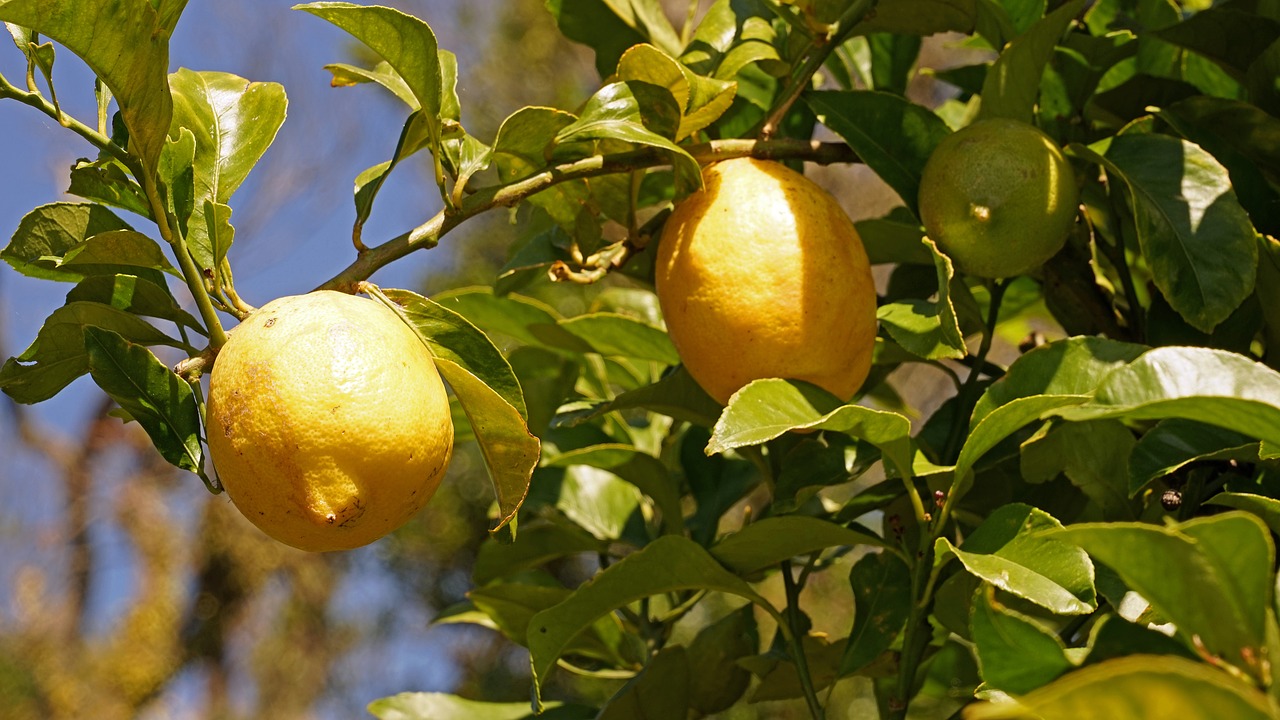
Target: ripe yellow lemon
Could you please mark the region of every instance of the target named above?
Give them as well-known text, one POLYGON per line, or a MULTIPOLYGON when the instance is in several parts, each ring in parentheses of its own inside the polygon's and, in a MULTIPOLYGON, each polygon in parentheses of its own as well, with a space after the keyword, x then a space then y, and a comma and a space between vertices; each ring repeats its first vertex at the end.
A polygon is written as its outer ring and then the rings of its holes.
POLYGON ((1062 248, 1077 214, 1078 192, 1074 171, 1056 143, 1035 126, 1009 119, 989 119, 976 122, 944 138, 934 150, 924 168, 919 189, 919 211, 928 234, 951 259, 960 271, 980 277, 999 278, 1016 276, 1037 268, 1062 248))
POLYGON ((346 550, 373 542, 406 522, 425 505, 438 487, 452 453, 453 430, 447 395, 430 353, 417 334, 392 311, 372 300, 336 292, 324 291, 275 299, 248 316, 232 333, 216 359, 211 375, 207 414, 207 439, 211 458, 230 499, 245 516, 268 535, 291 546, 310 551, 346 550))
POLYGON ((744 158, 715 163, 704 170, 704 188, 679 202, 664 225, 656 257, 657 294, 672 341, 689 373, 714 398, 725 404, 733 393, 752 380, 775 377, 809 381, 848 401, 868 375, 876 331, 876 296, 867 255, 850 219, 826 191, 802 175, 778 163, 744 158))

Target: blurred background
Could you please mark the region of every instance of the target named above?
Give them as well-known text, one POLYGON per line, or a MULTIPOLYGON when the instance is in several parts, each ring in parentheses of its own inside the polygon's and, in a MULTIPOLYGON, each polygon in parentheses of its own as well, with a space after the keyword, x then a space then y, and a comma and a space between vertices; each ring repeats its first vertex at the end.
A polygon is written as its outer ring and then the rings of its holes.
MULTIPOLYGON (((520 701, 528 699, 528 655, 495 632, 472 625, 431 624, 440 611, 466 598, 475 551, 486 535, 491 491, 475 450, 461 446, 446 482, 430 505, 405 529, 352 553, 304 554, 269 540, 241 518, 224 496, 209 496, 197 478, 166 465, 139 430, 107 415, 113 405, 84 377, 51 401, 31 408, 0 398, 0 716, 17 720, 77 718, 363 718, 368 701, 405 690, 449 691, 473 698, 520 701)), ((269 153, 232 200, 237 239, 230 253, 240 295, 255 306, 282 295, 306 292, 351 262, 352 180, 360 171, 390 157, 407 110, 376 86, 331 89, 326 62, 373 63, 342 31, 279 0, 191 2, 172 40, 171 67, 232 72, 251 80, 281 82, 289 97, 288 118, 269 153)), ((576 108, 598 84, 590 53, 561 39, 542 0, 405 0, 388 4, 427 20, 444 48, 458 54, 463 123, 471 134, 490 141, 503 117, 525 104, 576 108)), ((67 199, 67 169, 95 150, 47 117, 16 103, 0 103, 0 239, 6 242, 24 214, 38 205, 67 199)), ((426 292, 491 281, 517 231, 506 213, 494 212, 453 231, 439 248, 396 262, 371 279, 380 284, 426 292)), ((69 288, 25 278, 0 266, 0 358, 21 353, 69 288)), ((439 210, 439 198, 419 158, 394 173, 363 233, 366 241, 380 242, 422 222, 439 210)), ((855 219, 880 215, 898 200, 859 166, 815 170, 820 181, 836 186, 855 219)), ((69 53, 60 50, 53 75, 62 107, 79 118, 93 117, 92 75, 69 53)), ((848 586, 839 571, 809 589, 813 601, 848 605, 848 586)), ((21 55, 5 41, 0 44, 0 72, 14 83, 25 75, 21 55)), ((765 704, 732 717, 788 717, 793 706, 765 704)), ((581 311, 581 292, 557 298, 568 314, 581 311)), ((870 706, 842 708, 848 717, 865 717, 870 706)), ((937 377, 914 384, 927 395, 937 377)))

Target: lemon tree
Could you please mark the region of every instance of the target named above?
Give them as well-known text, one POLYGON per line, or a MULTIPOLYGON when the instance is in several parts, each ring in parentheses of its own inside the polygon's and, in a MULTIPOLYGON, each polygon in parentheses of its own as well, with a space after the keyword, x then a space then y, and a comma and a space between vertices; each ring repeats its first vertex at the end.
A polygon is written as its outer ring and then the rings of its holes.
POLYGON ((222 72, 169 67, 168 43, 186 5, 182 0, 0 0, 26 78, 0 77, 0 112, 40 112, 87 144, 70 172, 69 193, 16 218, 1 256, 14 272, 69 288, 29 346, 0 367, 0 388, 16 403, 44 402, 86 374, 146 433, 163 459, 230 499, 264 533, 303 550, 342 551, 405 532, 431 538, 418 513, 439 485, 487 476, 487 528, 475 527, 470 588, 443 620, 485 627, 528 651, 529 676, 496 696, 531 695, 531 704, 408 691, 370 704, 377 717, 524 717, 544 708, 562 717, 831 717, 845 707, 904 717, 1121 717, 1132 708, 1174 708, 1190 717, 1276 717, 1275 532, 1280 532, 1280 88, 1280 17, 1262 3, 1006 2, 718 0, 681 5, 653 0, 546 2, 549 21, 592 58, 599 79, 565 107, 525 106, 474 135, 464 67, 427 20, 399 9, 342 2, 300 4, 292 19, 340 28, 369 63, 326 65, 344 102, 395 100, 405 124, 388 157, 354 177, 350 264, 299 297, 243 298, 234 284, 236 194, 285 121, 286 88, 222 72), (417 252, 470 252, 450 234, 501 208, 515 230, 491 283, 425 295, 369 284, 375 272, 417 252), (424 169, 432 217, 386 238, 367 230, 387 178, 411 163, 424 169), (55 62, 83 62, 96 76, 97 118, 68 114, 53 89, 55 62), (978 55, 924 68, 958 33, 978 55), (465 446, 475 462, 447 464, 465 446))

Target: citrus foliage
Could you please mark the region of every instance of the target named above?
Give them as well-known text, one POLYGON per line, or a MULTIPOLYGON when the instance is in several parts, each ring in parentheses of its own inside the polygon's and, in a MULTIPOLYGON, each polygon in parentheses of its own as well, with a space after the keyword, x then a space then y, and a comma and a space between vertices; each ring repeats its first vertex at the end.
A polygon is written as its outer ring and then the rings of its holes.
MULTIPOLYGON (((319 286, 353 292, 379 267, 438 244, 456 226, 496 207, 516 207, 527 232, 490 288, 449 291, 430 300, 401 290, 381 294, 419 334, 456 399, 460 439, 478 442, 496 491, 493 530, 475 567, 470 605, 450 618, 492 627, 530 650, 535 701, 557 717, 695 717, 741 704, 799 698, 820 718, 824 689, 852 676, 871 677, 882 714, 893 719, 932 702, 970 717, 1116 717, 1123 707, 1174 708, 1191 716, 1274 717, 1279 690, 1271 665, 1277 653, 1274 532, 1280 529, 1280 148, 1280 17, 1265 3, 1229 2, 1206 8, 1154 0, 1047 3, 914 0, 715 0, 677 28, 656 0, 548 1, 561 33, 591 49, 601 84, 575 108, 522 107, 484 139, 466 132, 456 60, 424 20, 388 8, 319 1, 298 8, 345 30, 382 59, 373 67, 331 64, 335 86, 376 83, 405 104, 405 123, 392 157, 355 178, 352 265, 319 286), (702 163, 747 156, 780 162, 863 163, 902 199, 901 208, 857 225, 871 264, 884 269, 871 369, 853 402, 784 375, 751 382, 720 404, 683 369, 651 291, 654 248, 670 207, 699 193, 702 163), (921 178, 934 149, 970 122, 1002 120, 1039 127, 1071 162, 1080 194, 1062 250, 1002 281, 967 274, 921 226, 921 178), (396 166, 425 151, 444 209, 427 223, 378 244, 362 236, 381 186, 396 166), (907 97, 924 35, 957 32, 991 59, 933 73, 954 91, 932 107, 907 97), (800 592, 817 574, 848 572, 848 632, 817 634, 800 592), (541 689, 565 674, 631 678, 601 707, 540 702, 541 689), (956 386, 940 407, 907 408, 894 380, 913 364, 936 369, 956 386), (517 292, 547 282, 601 282, 589 312, 568 317, 517 292), (593 582, 564 588, 544 568, 583 557, 600 565, 593 582), (1019 340, 1033 321, 1038 331, 999 362, 991 348, 1019 340), (842 142, 813 142, 822 127, 842 142)), ((227 341, 222 318, 250 316, 231 275, 233 195, 285 119, 284 89, 216 72, 169 71, 167 42, 183 0, 3 0, 0 13, 31 69, 26 89, 2 79, 0 95, 57 118, 100 152, 72 169, 70 190, 85 202, 44 204, 25 217, 0 255, 19 273, 73 285, 30 347, 0 368, 0 387, 18 402, 40 402, 87 373, 141 426, 167 461, 205 476, 199 376, 227 341), (70 119, 41 88, 60 45, 99 75, 99 122, 70 119), (147 348, 166 344, 192 356, 173 373, 147 348), (191 292, 192 308, 180 306, 174 280, 191 292)), ((527 707, 408 692, 372 704, 379 717, 525 717, 527 707)))

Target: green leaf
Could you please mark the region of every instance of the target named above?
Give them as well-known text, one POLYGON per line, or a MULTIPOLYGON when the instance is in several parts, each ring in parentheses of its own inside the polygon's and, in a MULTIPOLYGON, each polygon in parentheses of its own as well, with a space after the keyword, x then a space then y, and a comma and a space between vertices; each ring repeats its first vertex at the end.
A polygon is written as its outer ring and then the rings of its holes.
POLYGON ((933 254, 922 241, 924 234, 917 220, 912 217, 908 220, 891 214, 884 217, 857 221, 855 227, 862 241, 872 265, 887 264, 929 265, 935 262, 933 254))
POLYGON ((1280 500, 1250 493, 1222 492, 1206 500, 1206 504, 1233 508, 1251 513, 1266 523, 1273 533, 1280 533, 1280 500))
POLYGON ((391 8, 376 6, 362 6, 344 2, 314 2, 293 7, 319 17, 344 30, 379 54, 405 82, 421 110, 431 152, 439 159, 442 136, 442 121, 443 81, 437 42, 434 32, 425 22, 413 16, 391 8))
POLYGON ((1156 284, 1168 303, 1193 326, 1206 333, 1229 316, 1253 290, 1258 258, 1255 230, 1233 191, 1227 171, 1217 160, 1196 145, 1169 136, 1131 133, 1115 137, 1102 155, 1073 145, 1075 152, 1101 164, 1127 187, 1126 198, 1133 214, 1140 247, 1156 284))
POLYGON ((152 218, 151 208, 142 188, 128 175, 122 165, 114 160, 101 160, 97 162, 89 162, 82 160, 72 167, 70 174, 70 185, 67 192, 92 201, 130 211, 148 219, 152 218))
POLYGON ((951 132, 940 118, 925 108, 895 94, 871 91, 852 91, 842 92, 825 91, 807 93, 802 96, 821 122, 846 141, 864 162, 899 195, 913 213, 917 212, 918 191, 921 173, 934 147, 951 132))
POLYGON ((881 538, 817 518, 798 515, 765 518, 752 523, 727 536, 711 548, 712 555, 724 566, 738 575, 750 575, 800 555, 807 555, 832 547, 867 545, 887 548, 887 543, 881 538))
POLYGON ((1172 418, 1160 422, 1140 438, 1134 448, 1129 461, 1129 495, 1137 495, 1148 483, 1171 473, 1192 462, 1203 460, 1235 458, 1240 459, 1257 459, 1258 451, 1257 442, 1240 433, 1190 419, 1172 418))
POLYGON ((610 76, 615 70, 624 51, 634 45, 650 40, 673 57, 680 49, 679 39, 666 17, 659 2, 653 0, 547 0, 546 5, 553 16, 561 33, 567 38, 591 47, 596 52, 596 68, 602 78, 610 76))
POLYGON ((573 114, 557 109, 542 107, 524 107, 503 120, 493 144, 494 161, 504 182, 522 178, 547 165, 547 150, 554 142, 561 130, 575 122, 577 118, 573 114))
POLYGON ((1058 413, 1071 420, 1111 418, 1148 419, 1184 418, 1212 424, 1269 442, 1280 442, 1280 373, 1234 353, 1206 348, 1182 347, 1163 347, 1151 350, 1130 364, 1111 373, 1101 384, 1090 402, 1058 413))
POLYGON ((697 669, 690 676, 690 705, 699 712, 706 714, 721 712, 733 706, 746 690, 750 681, 750 674, 737 663, 738 659, 758 653, 758 641, 752 606, 748 604, 716 621, 702 627, 687 648, 690 667, 697 669))
POLYGON ((882 326, 899 345, 912 354, 925 359, 958 359, 967 355, 967 348, 950 295, 951 284, 954 272, 951 260, 937 249, 936 244, 930 239, 922 237, 921 244, 925 246, 935 265, 939 289, 937 301, 914 299, 884 303, 877 309, 877 316, 882 326))
POLYGON ((460 288, 436 295, 434 301, 461 315, 489 334, 501 334, 526 344, 579 353, 590 352, 591 346, 559 326, 560 317, 551 307, 539 301, 513 294, 501 297, 495 296, 489 288, 460 288))
POLYGON ((969 472, 985 453, 1022 427, 1055 411, 1087 402, 1101 381, 1113 370, 1140 355, 1146 347, 1094 337, 1079 337, 1047 344, 1024 354, 1011 366, 1003 377, 988 387, 974 408, 969 434, 956 462, 954 493, 965 494, 972 481, 969 472))
POLYGON ((1124 475, 1116 470, 1128 466, 1136 443, 1130 430, 1117 420, 1057 424, 1045 434, 1025 443, 1022 448, 1021 467, 1023 476, 1029 483, 1048 482, 1062 472, 1099 507, 1107 520, 1132 520, 1137 518, 1129 502, 1131 495, 1124 475), (1080 448, 1089 448, 1089 452, 1081 452, 1080 448))
MULTIPOLYGON (((602 541, 617 541, 631 535, 643 518, 642 497, 637 487, 614 474, 588 465, 571 465, 559 476, 557 485, 551 488, 540 477, 538 487, 552 489, 552 505, 566 517, 602 541)), ((647 539, 646 534, 640 534, 639 543, 647 539)))
POLYGON ((875 32, 910 34, 924 36, 951 31, 968 34, 973 31, 977 12, 975 0, 882 0, 866 18, 856 26, 856 32, 860 34, 875 32))
POLYGON ((602 312, 576 316, 559 321, 560 327, 579 338, 599 354, 610 356, 619 356, 654 361, 669 365, 679 364, 679 357, 666 332, 658 328, 626 315, 602 312))
POLYGON ((1213 7, 1192 14, 1181 22, 1153 32, 1156 37, 1184 48, 1198 52, 1224 67, 1234 77, 1243 78, 1253 63, 1280 35, 1280 19, 1265 16, 1260 13, 1246 9, 1247 3, 1236 3, 1223 7, 1213 7))
POLYGON ((685 150, 668 139, 648 129, 642 121, 642 106, 634 94, 631 86, 624 82, 613 82, 603 86, 587 101, 579 118, 559 131, 554 141, 558 145, 587 141, 614 140, 669 151, 676 179, 677 198, 701 187, 701 170, 697 161, 685 150))
POLYGON ((1268 528, 1257 518, 1247 513, 1234 512, 1167 527, 1133 523, 1077 524, 1055 532, 1052 537, 1082 546, 1091 556, 1110 567, 1159 614, 1174 624, 1182 638, 1202 645, 1207 653, 1258 677, 1257 659, 1263 656, 1266 611, 1271 601, 1274 549, 1268 528))
POLYGON ((794 429, 818 429, 839 432, 876 445, 899 471, 909 475, 911 467, 910 422, 906 417, 892 412, 879 411, 856 405, 841 405, 839 400, 829 393, 809 383, 776 379, 755 380, 736 393, 716 424, 713 435, 706 449, 707 454, 721 453, 734 448, 764 443, 794 429))
POLYGON ((509 363, 486 335, 464 317, 427 298, 407 290, 386 289, 382 292, 399 306, 402 314, 425 341, 436 358, 450 361, 483 382, 517 411, 526 420, 528 415, 521 387, 509 363))
POLYGON ((1050 682, 1073 668, 1061 640, 1029 617, 1024 616, 1002 605, 996 600, 994 588, 982 585, 975 594, 970 620, 970 633, 984 685, 1016 695, 1026 694, 1050 682))
POLYGON ((852 587, 855 614, 852 628, 840 662, 839 671, 840 676, 852 674, 867 666, 891 645, 902 629, 910 613, 911 605, 911 579, 910 570, 899 556, 890 552, 866 554, 854 564, 850 571, 849 580, 852 587))
POLYGON ((477 586, 482 586, 495 579, 536 567, 555 559, 581 553, 596 553, 606 551, 607 545, 579 528, 569 524, 543 523, 521 525, 518 542, 504 543, 490 538, 481 545, 472 569, 472 581, 477 586))
POLYGON ((170 35, 185 2, 165 2, 162 15, 150 0, 7 0, 0 3, 0 20, 29 28, 62 44, 82 59, 113 92, 129 132, 131 150, 138 155, 147 174, 154 176, 169 128, 172 105, 167 79, 170 35))
POLYGON ((1071 0, 1037 22, 1026 32, 1006 46, 988 72, 981 93, 982 99, 978 117, 982 119, 997 118, 1008 118, 1029 123, 1033 121, 1035 107, 1044 70, 1053 55, 1054 49, 1073 19, 1081 14, 1087 0, 1071 0))
POLYGON ((1115 658, 1136 654, 1175 655, 1191 659, 1197 659, 1192 650, 1178 640, 1144 624, 1133 623, 1117 615, 1105 615, 1100 617, 1090 634, 1086 664, 1094 664, 1115 658))
POLYGON ((536 615, 529 626, 529 641, 536 696, 555 662, 573 637, 597 618, 613 610, 652 595, 679 590, 700 589, 720 591, 745 598, 759 605, 781 622, 778 612, 746 583, 722 568, 709 553, 691 540, 671 535, 661 537, 599 573, 590 581, 580 587, 565 601, 536 615))
POLYGON ((1266 697, 1256 689, 1204 663, 1173 656, 1133 655, 1089 666, 1067 674, 1052 683, 1018 698, 1016 703, 985 703, 966 708, 965 720, 1113 720, 1131 715, 1137 707, 1143 717, 1188 720, 1266 720, 1272 717, 1266 697))
MULTIPOLYGON (((406 692, 372 701, 367 707, 368 712, 381 720, 535 720, 528 702, 498 703, 471 700, 444 693, 424 692, 406 692)), ((566 705, 556 702, 547 702, 543 713, 536 716, 536 720, 587 720, 594 717, 596 712, 594 708, 566 705)))
POLYGON ((142 427, 162 456, 173 465, 197 473, 202 471, 202 450, 200 440, 201 418, 191 386, 166 367, 146 348, 127 341, 116 332, 87 326, 84 330, 84 343, 87 353, 88 369, 94 381, 142 427))
MULTIPOLYGON (((96 234, 70 249, 60 258, 43 258, 55 262, 58 269, 85 276, 112 274, 122 271, 143 272, 153 270, 167 273, 176 277, 181 277, 180 272, 169 263, 159 245, 151 238, 131 230, 114 230, 96 234)), ((149 278, 158 276, 149 273, 149 278)))
POLYGON ((104 304, 133 314, 168 320, 204 335, 205 331, 199 321, 180 307, 167 287, 136 275, 118 274, 114 275, 98 275, 87 277, 77 284, 66 296, 66 302, 90 302, 104 304))
POLYGON ((93 236, 111 231, 132 229, 106 207, 89 203, 52 203, 35 208, 23 217, 9 244, 0 252, 0 256, 21 274, 42 279, 76 282, 84 278, 86 274, 59 268, 60 259, 93 236))
POLYGON ((1229 172, 1233 188, 1241 204, 1249 213, 1255 226, 1264 233, 1280 234, 1280 120, 1252 104, 1239 101, 1200 95, 1163 107, 1158 115, 1184 137, 1212 154, 1229 172))
MULTIPOLYGON (((517 644, 527 645, 527 632, 530 621, 538 613, 561 602, 570 595, 571 591, 557 584, 530 584, 526 582, 496 583, 469 591, 468 597, 476 608, 485 614, 497 630, 517 644)), ((600 618, 575 638, 565 653, 617 665, 628 665, 635 662, 634 658, 624 657, 623 653, 635 638, 625 635, 616 618, 606 616, 600 618)), ((555 583, 553 579, 544 574, 535 574, 531 579, 535 582, 555 583)))
POLYGON ((225 255, 225 245, 209 234, 205 201, 226 205, 252 169, 272 143, 285 118, 287 101, 283 87, 277 83, 252 82, 230 73, 205 71, 197 72, 182 68, 168 77, 173 96, 173 116, 169 132, 170 138, 178 138, 180 128, 191 130, 195 140, 195 156, 193 164, 194 206, 186 239, 194 260, 203 268, 215 267, 217 257, 225 255))
POLYGON ((1026 353, 1010 366, 1005 375, 987 388, 975 407, 973 414, 974 421, 979 421, 1000 407, 1017 399, 1039 395, 1052 396, 1090 396, 1111 372, 1137 358, 1148 349, 1144 346, 1096 337, 1077 337, 1045 344, 1026 353))
POLYGON ((945 538, 938 538, 936 550, 939 562, 943 561, 948 553, 955 555, 969 572, 995 586, 1058 614, 1078 615, 1090 613, 1097 607, 1093 566, 1084 552, 1059 538, 1043 534, 1063 526, 1044 511, 1019 503, 1012 503, 995 510, 958 549, 945 538))
POLYGON ((386 60, 379 62, 371 69, 340 63, 328 64, 323 67, 332 73, 331 87, 346 87, 358 84, 373 82, 383 87, 412 109, 418 109, 419 104, 408 85, 386 60))
POLYGON ((606 704, 597 716, 597 720, 647 720, 651 718, 685 718, 688 713, 692 670, 686 650, 679 646, 669 646, 657 652, 649 661, 642 672, 623 686, 606 704))
POLYGON ((89 371, 89 359, 85 343, 85 328, 95 327, 114 332, 137 344, 183 346, 179 342, 168 337, 137 316, 109 306, 92 302, 70 302, 56 310, 46 319, 35 340, 21 355, 8 359, 0 370, 0 388, 17 402, 29 404, 47 400, 75 379, 89 371))
POLYGON ((660 460, 629 445, 615 444, 602 444, 579 449, 564 453, 546 462, 547 467, 570 467, 574 465, 584 465, 607 471, 625 480, 653 499, 662 513, 664 529, 668 533, 680 533, 684 527, 678 486, 660 460))
POLYGON ((679 366, 663 376, 655 383, 621 393, 612 400, 595 405, 581 411, 561 414, 556 421, 558 425, 572 426, 601 416, 608 412, 635 409, 644 409, 697 425, 709 427, 715 423, 723 408, 698 385, 683 366, 679 366))
POLYGON ((176 137, 167 140, 159 161, 158 170, 159 191, 166 211, 176 219, 178 232, 185 236, 189 229, 190 219, 195 211, 194 163, 196 148, 196 141, 193 131, 185 128, 179 128, 176 133, 176 137))

